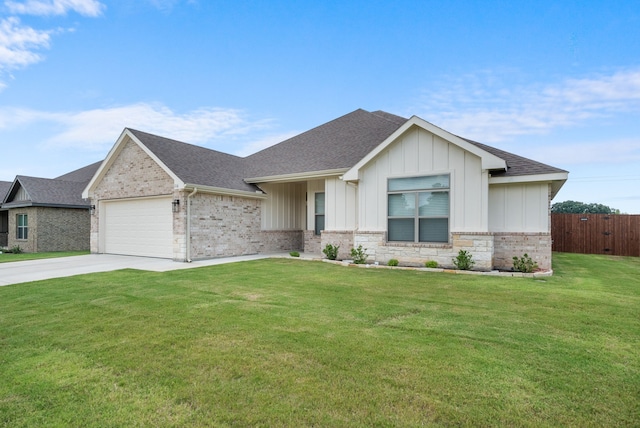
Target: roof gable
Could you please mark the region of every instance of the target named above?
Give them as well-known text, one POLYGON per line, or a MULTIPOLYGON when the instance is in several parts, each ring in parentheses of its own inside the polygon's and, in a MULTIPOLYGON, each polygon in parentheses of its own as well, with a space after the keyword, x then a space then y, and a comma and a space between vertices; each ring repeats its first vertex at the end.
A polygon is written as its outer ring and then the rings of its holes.
POLYGON ((394 143, 400 136, 414 126, 417 126, 429 132, 442 138, 450 143, 454 144, 465 150, 474 154, 480 157, 483 169, 492 170, 505 170, 507 167, 505 160, 483 149, 416 116, 415 115, 398 128, 357 163, 350 168, 343 176, 344 180, 349 181, 358 181, 358 171, 367 164, 390 145, 394 143))

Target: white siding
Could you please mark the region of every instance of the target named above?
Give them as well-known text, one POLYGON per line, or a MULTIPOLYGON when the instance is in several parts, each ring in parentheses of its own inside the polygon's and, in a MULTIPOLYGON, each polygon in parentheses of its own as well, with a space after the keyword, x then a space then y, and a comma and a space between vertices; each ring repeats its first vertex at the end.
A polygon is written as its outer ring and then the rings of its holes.
POLYGON ((493 232, 549 232, 550 228, 549 217, 549 185, 545 183, 523 183, 519 184, 494 184, 489 187, 489 229, 493 232))
POLYGON ((325 187, 326 191, 325 201, 326 205, 325 230, 337 231, 356 230, 357 211, 356 207, 357 195, 357 186, 345 182, 336 177, 336 178, 327 179, 325 187))
POLYGON ((30 196, 28 195, 26 191, 23 187, 19 187, 13 200, 14 201, 25 201, 30 200, 30 196))
POLYGON ((482 171, 481 158, 464 150, 421 128, 412 127, 361 170, 358 194, 361 209, 358 214, 359 229, 370 231, 386 231, 387 215, 387 180, 391 177, 413 176, 446 173, 451 175, 450 201, 451 205, 450 231, 469 231, 482 232, 488 230, 487 195, 488 174, 482 171))
POLYGON ((305 193, 306 187, 304 182, 296 182, 294 183, 267 183, 259 185, 267 193, 267 198, 262 205, 262 218, 261 222, 262 230, 302 230, 304 226, 305 210, 305 193))

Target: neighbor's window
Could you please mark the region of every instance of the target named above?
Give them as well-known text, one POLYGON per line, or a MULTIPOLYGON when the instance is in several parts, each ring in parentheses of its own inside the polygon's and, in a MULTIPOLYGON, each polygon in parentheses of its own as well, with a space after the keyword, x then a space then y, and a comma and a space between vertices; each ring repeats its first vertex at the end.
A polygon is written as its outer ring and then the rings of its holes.
POLYGON ((28 237, 28 218, 27 214, 17 214, 16 222, 17 226, 17 231, 16 238, 20 240, 26 240, 28 237))
POLYGON ((320 235, 322 230, 324 230, 325 226, 325 193, 315 193, 315 227, 314 231, 315 235, 320 235))
POLYGON ((388 241, 427 242, 449 242, 449 200, 450 178, 448 174, 441 175, 388 179, 388 241))

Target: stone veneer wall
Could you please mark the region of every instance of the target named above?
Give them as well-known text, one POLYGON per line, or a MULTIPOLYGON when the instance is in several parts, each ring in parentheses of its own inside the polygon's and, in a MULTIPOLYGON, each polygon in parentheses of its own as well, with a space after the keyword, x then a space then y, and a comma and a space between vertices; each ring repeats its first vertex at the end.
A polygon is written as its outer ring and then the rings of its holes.
POLYGON ((429 260, 436 261, 440 267, 453 267, 452 259, 456 256, 461 249, 471 252, 476 263, 474 268, 480 270, 491 270, 493 266, 493 235, 489 233, 452 233, 452 244, 447 243, 439 244, 386 242, 386 232, 355 232, 355 246, 362 245, 369 256, 369 261, 376 261, 384 265, 391 259, 396 259, 403 265, 423 266, 429 260))
POLYGON ((321 250, 324 249, 327 244, 338 245, 339 247, 337 259, 340 260, 351 258, 350 251, 354 246, 354 231, 331 231, 323 230, 321 237, 321 250))
POLYGON ((543 270, 550 270, 552 267, 552 239, 550 233, 494 233, 494 241, 495 251, 494 258, 496 267, 510 270, 513 266, 513 256, 521 257, 526 253, 537 263, 539 268, 543 270))
POLYGON ((300 250, 303 245, 302 231, 296 230, 279 230, 265 231, 261 230, 261 208, 262 200, 230 196, 206 194, 196 194, 191 200, 191 256, 192 260, 274 252, 300 250))

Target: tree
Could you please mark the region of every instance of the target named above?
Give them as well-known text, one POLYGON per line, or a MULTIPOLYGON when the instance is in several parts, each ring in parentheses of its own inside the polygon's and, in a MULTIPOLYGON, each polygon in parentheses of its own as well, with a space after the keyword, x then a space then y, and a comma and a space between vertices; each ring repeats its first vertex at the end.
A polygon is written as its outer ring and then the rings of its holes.
POLYGON ((556 213, 566 213, 583 214, 587 213, 592 214, 615 214, 619 213, 619 210, 610 207, 602 204, 594 203, 586 203, 571 200, 563 202, 554 203, 551 208, 551 212, 556 213))

